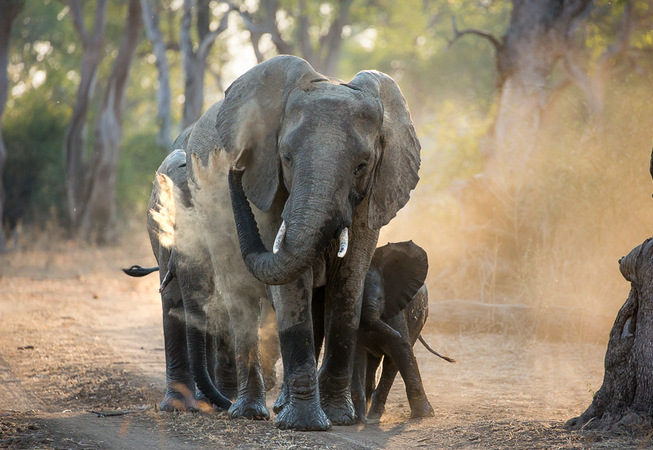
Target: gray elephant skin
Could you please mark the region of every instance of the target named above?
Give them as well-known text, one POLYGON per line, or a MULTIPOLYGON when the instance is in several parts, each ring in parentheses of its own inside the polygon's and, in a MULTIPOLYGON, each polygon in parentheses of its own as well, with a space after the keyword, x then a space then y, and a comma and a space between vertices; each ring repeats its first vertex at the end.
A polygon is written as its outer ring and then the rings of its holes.
MULTIPOLYGON (((164 411, 211 410, 213 403, 219 410, 228 408, 237 391, 237 384, 232 332, 228 314, 223 302, 216 298, 213 280, 214 276, 210 264, 187 266, 176 264, 176 253, 174 245, 165 245, 161 242, 164 235, 162 219, 156 217, 166 205, 162 198, 161 175, 165 175, 178 190, 178 199, 185 203, 186 208, 191 207, 186 168, 186 152, 182 149, 176 149, 167 156, 158 169, 148 208, 148 232, 155 257, 159 266, 146 269, 136 265, 123 270, 127 275, 141 277, 160 270, 161 292, 166 370, 166 391, 159 408, 164 411), (203 290, 214 292, 202 305, 203 314, 193 313, 192 308, 184 308, 183 295, 180 285, 190 269, 194 278, 210 285, 203 290)), ((270 388, 276 381, 275 364, 279 356, 274 312, 267 301, 263 306, 266 312, 262 329, 262 356, 266 387, 270 388)), ((174 146, 184 147, 192 126, 176 139, 174 146)))
POLYGON ((226 91, 224 101, 211 107, 196 123, 187 139, 187 171, 191 208, 177 200, 175 231, 175 264, 185 309, 198 317, 214 289, 224 304, 232 326, 238 385, 237 396, 229 411, 232 417, 267 418, 257 336, 261 300, 270 295, 276 313, 284 372, 285 400, 276 418, 276 426, 283 429, 326 430, 333 424, 357 423, 351 396, 351 378, 364 282, 380 230, 404 206, 417 183, 420 148, 404 98, 395 82, 387 75, 373 71, 360 72, 349 84, 331 80, 320 74, 301 58, 283 55, 261 63, 242 75, 226 91), (323 291, 325 347, 323 363, 317 373, 310 302, 315 289, 323 291), (214 286, 191 268, 205 265, 212 268, 214 286))
POLYGON ((424 283, 428 270, 427 252, 411 241, 397 243, 391 243, 376 249, 365 282, 360 328, 353 373, 352 392, 356 411, 361 421, 378 421, 383 413, 388 394, 398 371, 404 380, 412 417, 433 416, 433 410, 425 393, 413 347, 418 338, 430 352, 450 362, 455 361, 432 350, 420 335, 428 316, 428 294, 424 283), (383 361, 383 370, 377 386, 375 375, 380 362, 383 361), (365 412, 370 403, 369 412, 365 412))

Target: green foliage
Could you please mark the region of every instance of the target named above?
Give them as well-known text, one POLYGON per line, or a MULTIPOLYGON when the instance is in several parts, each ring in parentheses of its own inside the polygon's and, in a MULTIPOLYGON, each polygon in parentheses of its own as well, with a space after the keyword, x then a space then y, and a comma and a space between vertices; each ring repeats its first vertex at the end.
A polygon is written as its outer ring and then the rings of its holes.
POLYGON ((53 219, 65 222, 65 208, 64 173, 62 157, 62 144, 70 112, 56 103, 43 101, 43 92, 47 89, 37 89, 24 94, 20 99, 20 108, 14 108, 8 111, 3 118, 2 131, 8 154, 3 180, 5 189, 5 219, 11 227, 18 221, 43 225, 47 221, 53 219))

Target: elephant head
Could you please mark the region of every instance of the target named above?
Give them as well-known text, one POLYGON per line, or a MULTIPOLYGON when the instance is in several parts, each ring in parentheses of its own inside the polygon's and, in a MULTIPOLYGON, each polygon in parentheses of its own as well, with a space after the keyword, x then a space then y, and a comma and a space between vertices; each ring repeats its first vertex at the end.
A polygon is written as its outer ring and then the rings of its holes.
POLYGON ((246 170, 229 179, 238 183, 246 196, 259 210, 268 211, 279 189, 286 189, 287 197, 282 214, 283 222, 271 253, 261 242, 245 201, 234 202, 232 183, 232 201, 243 257, 248 268, 256 278, 267 284, 284 284, 294 279, 311 265, 332 239, 340 237, 339 257, 345 257, 348 233, 355 219, 372 229, 378 229, 389 222, 407 201, 419 178, 420 148, 405 101, 397 85, 388 75, 373 71, 360 72, 349 84, 331 80, 318 73, 304 60, 291 56, 279 56, 255 67, 235 81, 228 89, 217 122, 218 131, 227 151, 239 154, 234 164, 246 170))
POLYGON ((423 286, 428 270, 428 261, 426 252, 420 247, 411 241, 396 243, 391 243, 376 249, 365 282, 361 319, 361 328, 378 332, 390 339, 401 336, 385 322, 393 317, 405 308, 412 301, 419 289, 423 286))

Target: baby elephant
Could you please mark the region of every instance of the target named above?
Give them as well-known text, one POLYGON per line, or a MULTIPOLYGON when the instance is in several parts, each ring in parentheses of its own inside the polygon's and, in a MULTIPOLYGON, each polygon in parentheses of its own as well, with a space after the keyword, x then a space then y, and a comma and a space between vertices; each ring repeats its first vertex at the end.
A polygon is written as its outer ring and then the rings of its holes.
POLYGON ((376 249, 365 282, 360 327, 352 383, 352 397, 357 414, 361 422, 377 421, 383 413, 387 397, 397 372, 400 372, 405 384, 412 417, 433 416, 433 411, 424 391, 416 359, 412 348, 417 338, 434 354, 450 362, 455 361, 433 351, 420 336, 428 314, 428 295, 424 283, 428 269, 427 253, 411 241, 388 244, 376 249), (375 387, 375 373, 383 357, 383 369, 379 383, 375 387), (370 409, 366 416, 366 407, 371 402, 370 409))

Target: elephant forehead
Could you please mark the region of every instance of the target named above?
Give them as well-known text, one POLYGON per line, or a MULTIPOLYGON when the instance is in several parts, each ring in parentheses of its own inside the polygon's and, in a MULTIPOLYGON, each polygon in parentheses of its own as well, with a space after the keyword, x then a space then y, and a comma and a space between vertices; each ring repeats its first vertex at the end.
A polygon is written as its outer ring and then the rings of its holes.
POLYGON ((332 116, 340 121, 346 121, 352 124, 359 123, 378 124, 382 123, 383 109, 380 100, 365 92, 350 87, 346 85, 327 82, 312 83, 310 89, 296 89, 290 93, 286 107, 286 117, 291 118, 299 116, 332 116))

